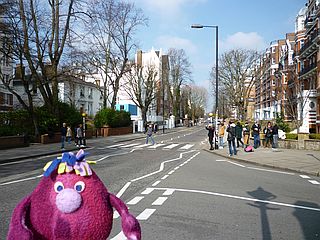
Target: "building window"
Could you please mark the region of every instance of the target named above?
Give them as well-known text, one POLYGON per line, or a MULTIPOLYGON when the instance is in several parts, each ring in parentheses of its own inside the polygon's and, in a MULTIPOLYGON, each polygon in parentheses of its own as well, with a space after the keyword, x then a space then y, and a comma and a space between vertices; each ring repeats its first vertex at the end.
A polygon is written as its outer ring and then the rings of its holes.
POLYGON ((80 90, 80 97, 84 97, 85 96, 84 93, 84 87, 81 87, 80 90))
POLYGON ((92 97, 93 91, 90 87, 89 92, 88 98, 92 99, 92 97))
POLYGON ((120 105, 120 110, 124 110, 124 105, 120 105))

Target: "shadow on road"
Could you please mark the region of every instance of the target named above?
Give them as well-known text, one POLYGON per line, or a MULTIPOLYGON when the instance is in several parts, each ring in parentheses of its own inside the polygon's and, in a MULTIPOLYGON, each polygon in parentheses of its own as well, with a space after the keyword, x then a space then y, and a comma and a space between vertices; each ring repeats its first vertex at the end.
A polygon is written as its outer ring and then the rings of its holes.
MULTIPOLYGON (((295 210, 293 214, 297 219, 298 220, 304 235, 304 239, 307 240, 313 240, 320 239, 320 211, 311 210, 298 208, 295 208, 295 210)), ((299 201, 295 202, 295 205, 304 206, 311 208, 319 209, 320 207, 318 204, 310 202, 302 201, 299 201)))
MULTIPOLYGON (((267 213, 268 210, 281 210, 278 208, 273 208, 268 206, 269 203, 257 201, 254 204, 248 203, 247 204, 260 210, 260 215, 262 230, 262 239, 265 240, 271 240, 272 238, 270 228, 270 226, 267 213)), ((259 186, 256 190, 252 191, 248 191, 247 193, 254 198, 257 199, 265 201, 270 201, 275 200, 276 196, 260 187, 259 186)))

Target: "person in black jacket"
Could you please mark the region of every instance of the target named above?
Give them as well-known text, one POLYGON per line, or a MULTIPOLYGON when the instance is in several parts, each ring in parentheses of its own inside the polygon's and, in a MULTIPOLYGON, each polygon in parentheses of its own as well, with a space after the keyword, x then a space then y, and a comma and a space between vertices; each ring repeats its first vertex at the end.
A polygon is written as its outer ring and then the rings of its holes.
POLYGON ((233 123, 234 122, 230 120, 226 132, 227 130, 228 136, 227 134, 227 138, 229 149, 229 156, 236 155, 237 155, 236 144, 235 145, 236 132, 235 127, 237 126, 233 123))
POLYGON ((279 129, 276 123, 273 125, 272 131, 273 137, 272 148, 274 149, 278 148, 278 131, 279 129))
POLYGON ((208 131, 208 135, 210 146, 210 150, 214 150, 213 143, 214 136, 215 132, 215 128, 211 125, 213 124, 208 124, 210 125, 206 126, 206 128, 208 131))

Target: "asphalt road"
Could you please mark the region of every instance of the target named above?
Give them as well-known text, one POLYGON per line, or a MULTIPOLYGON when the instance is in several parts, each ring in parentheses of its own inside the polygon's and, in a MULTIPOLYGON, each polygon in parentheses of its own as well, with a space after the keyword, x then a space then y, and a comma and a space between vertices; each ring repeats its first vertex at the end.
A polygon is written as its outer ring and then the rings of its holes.
MULTIPOLYGON (((93 147, 87 150, 90 154, 86 159, 98 161, 93 168, 110 192, 117 194, 126 202, 132 212, 140 221, 143 239, 261 239, 265 240, 278 239, 320 239, 320 197, 319 186, 312 184, 298 174, 268 169, 246 164, 230 161, 205 150, 208 146, 206 139, 206 131, 199 128, 192 128, 171 134, 159 135, 155 137, 157 144, 153 147, 144 145, 144 139, 106 145, 103 141, 95 143, 93 147)), ((43 165, 56 156, 47 156, 31 160, 27 159, 18 163, 0 166, 0 200, 1 204, 0 221, 0 239, 5 239, 12 211, 18 202, 32 191, 39 181, 43 165)), ((113 229, 109 239, 123 239, 119 219, 115 217, 113 229)))

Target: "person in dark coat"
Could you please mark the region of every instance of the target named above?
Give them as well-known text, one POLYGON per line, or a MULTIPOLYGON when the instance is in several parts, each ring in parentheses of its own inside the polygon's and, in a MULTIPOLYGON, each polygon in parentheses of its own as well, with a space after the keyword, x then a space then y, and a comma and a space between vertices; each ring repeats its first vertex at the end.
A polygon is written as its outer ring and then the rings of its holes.
POLYGON ((229 149, 229 156, 236 155, 237 155, 237 152, 235 144, 235 140, 236 136, 235 129, 236 125, 230 120, 226 132, 227 130, 228 136, 227 134, 227 138, 229 149))
POLYGON ((272 138, 273 136, 272 148, 274 149, 278 148, 278 131, 279 129, 277 124, 274 124, 272 130, 272 138))
POLYGON ((255 149, 259 147, 260 145, 260 136, 261 126, 257 120, 252 126, 252 135, 254 138, 254 147, 255 149))
POLYGON ((214 136, 215 132, 215 128, 210 124, 205 128, 208 130, 208 137, 210 145, 210 150, 214 150, 213 143, 214 136))
POLYGON ((270 146, 268 145, 273 143, 273 128, 271 122, 269 121, 263 131, 265 135, 265 147, 269 147, 270 146))
POLYGON ((241 144, 243 149, 244 145, 244 144, 242 140, 243 128, 240 123, 239 120, 236 125, 235 130, 237 142, 237 148, 239 148, 239 141, 241 144))

